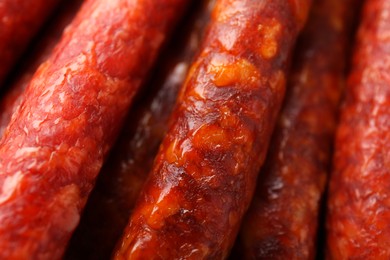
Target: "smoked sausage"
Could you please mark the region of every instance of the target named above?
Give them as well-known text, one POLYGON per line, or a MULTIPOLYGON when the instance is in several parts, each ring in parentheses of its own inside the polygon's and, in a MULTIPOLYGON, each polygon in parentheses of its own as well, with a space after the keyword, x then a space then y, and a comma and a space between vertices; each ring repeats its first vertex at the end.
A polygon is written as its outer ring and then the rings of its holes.
POLYGON ((184 80, 194 55, 198 49, 200 40, 210 15, 210 11, 214 1, 207 0, 193 4, 191 16, 178 29, 157 65, 155 74, 151 75, 151 81, 146 83, 146 97, 142 97, 130 112, 121 134, 108 159, 104 164, 84 211, 79 225, 70 241, 69 247, 65 255, 65 259, 109 259, 127 223, 131 211, 142 187, 150 171, 160 143, 166 131, 168 119, 176 100, 178 91, 184 80))
POLYGON ((243 221, 239 238, 241 254, 246 259, 315 259, 317 243, 317 232, 320 203, 324 191, 331 159, 331 151, 338 113, 338 104, 344 87, 348 48, 354 18, 353 14, 357 12, 358 0, 318 0, 313 2, 313 7, 306 26, 298 39, 287 87, 286 97, 270 146, 266 161, 259 175, 255 195, 250 207, 243 221))
POLYGON ((113 259, 219 259, 227 256, 235 238, 243 215, 249 205, 255 186, 257 173, 264 160, 268 144, 285 91, 286 73, 289 58, 297 35, 305 21, 311 1, 303 0, 295 1, 273 0, 260 1, 244 0, 217 0, 212 13, 210 26, 201 47, 199 54, 192 65, 179 95, 177 105, 172 115, 169 129, 163 141, 153 167, 115 254, 113 259))
POLYGON ((327 225, 327 259, 390 259, 390 125, 390 38, 390 2, 383 0, 367 0, 364 4, 361 21, 358 31, 351 69, 348 79, 345 99, 342 108, 340 122, 337 130, 335 144, 335 152, 329 190, 327 225))
POLYGON ((46 62, 42 64, 34 75, 25 92, 21 104, 13 116, 0 142, 0 258, 9 259, 57 259, 61 257, 71 234, 79 222, 80 213, 83 208, 104 160, 117 135, 120 127, 134 96, 156 57, 159 49, 189 1, 181 0, 165 0, 161 1, 147 0, 130 1, 126 0, 90 0, 85 2, 46 62))

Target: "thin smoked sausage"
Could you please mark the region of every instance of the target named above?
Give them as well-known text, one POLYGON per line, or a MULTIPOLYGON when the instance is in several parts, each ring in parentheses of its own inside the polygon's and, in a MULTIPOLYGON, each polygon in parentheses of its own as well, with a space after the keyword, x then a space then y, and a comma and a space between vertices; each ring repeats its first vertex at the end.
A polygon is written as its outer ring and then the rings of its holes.
POLYGON ((134 96, 156 57, 158 50, 189 1, 181 0, 140 0, 136 1, 120 0, 89 0, 84 4, 47 61, 40 66, 27 88, 20 106, 14 114, 0 142, 0 258, 39 259, 56 259, 60 258, 72 233, 79 221, 80 213, 83 208, 104 160, 117 135, 123 119, 134 96))
POLYGON ((367 0, 364 4, 361 23, 358 30, 351 72, 348 78, 346 97, 342 108, 340 122, 336 133, 335 152, 329 190, 327 225, 327 259, 390 259, 390 253, 390 37, 390 1, 380 0, 367 0))
POLYGON ((339 101, 345 82, 345 70, 347 58, 347 52, 354 19, 353 14, 357 12, 358 0, 318 0, 313 2, 313 7, 306 26, 298 39, 287 88, 286 98, 273 135, 265 164, 259 175, 255 195, 250 207, 243 221, 239 238, 241 253, 247 259, 314 259, 316 254, 316 239, 320 204, 320 200, 324 192, 329 167, 331 160, 331 150, 338 112, 339 101))
POLYGON ((296 1, 274 0, 261 1, 243 0, 218 0, 213 10, 210 27, 201 48, 200 53, 191 67, 171 119, 170 127, 157 155, 153 168, 114 257, 116 259, 219 259, 227 256, 237 233, 243 215, 249 205, 255 186, 257 174, 264 160, 270 138, 284 95, 288 61, 297 35, 305 21, 311 1, 305 0, 296 1))
POLYGON ((210 15, 210 10, 214 1, 208 0, 193 5, 194 13, 177 31, 157 67, 156 73, 150 76, 151 81, 147 83, 146 98, 141 98, 130 112, 121 134, 108 159, 104 164, 86 206, 79 225, 70 241, 69 247, 65 255, 65 259, 109 259, 116 244, 126 226, 129 216, 142 187, 152 167, 154 158, 157 153, 161 141, 167 129, 167 121, 176 101, 178 90, 184 81, 194 55, 199 48, 199 43, 210 15))

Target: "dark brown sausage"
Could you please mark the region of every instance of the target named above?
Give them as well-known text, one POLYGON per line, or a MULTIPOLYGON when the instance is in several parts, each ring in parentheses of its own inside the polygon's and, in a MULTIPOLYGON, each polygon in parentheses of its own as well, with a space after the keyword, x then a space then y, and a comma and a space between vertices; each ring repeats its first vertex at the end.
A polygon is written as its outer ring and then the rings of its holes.
POLYGON ((9 259, 15 258, 52 259, 60 258, 72 233, 79 221, 80 213, 84 205, 105 157, 115 138, 130 104, 142 81, 155 59, 162 43, 184 9, 188 1, 180 0, 141 0, 137 1, 117 0, 88 0, 82 7, 48 60, 40 66, 26 90, 22 103, 15 113, 0 142, 0 258, 9 259))
POLYGON ((39 29, 54 8, 60 0, 1 0, 0 5, 0 84, 2 83, 6 75, 19 57, 27 46, 32 37, 36 34, 39 29))
POLYGON ((9 123, 12 115, 16 110, 22 99, 22 95, 25 89, 28 85, 34 73, 42 62, 43 63, 50 55, 61 36, 64 29, 72 20, 80 6, 83 0, 72 0, 63 3, 60 7, 60 12, 56 16, 56 17, 49 21, 51 25, 42 32, 43 38, 32 48, 31 53, 24 61, 16 76, 10 84, 4 97, 1 98, 0 105, 0 137, 2 136, 5 129, 9 123))
POLYGON ((350 36, 353 23, 353 14, 357 12, 358 0, 318 0, 313 2, 313 7, 306 26, 298 40, 287 88, 286 99, 273 135, 265 164, 260 173, 254 198, 244 219, 240 234, 240 240, 242 249, 241 253, 247 259, 314 259, 316 254, 316 238, 318 223, 320 200, 323 194, 331 157, 331 150, 338 112, 338 106, 345 80, 345 70, 350 36))
POLYGON ((380 0, 366 0, 363 10, 362 19, 357 36, 351 72, 349 76, 345 100, 342 109, 340 124, 337 130, 335 145, 335 152, 329 190, 327 225, 327 259, 390 259, 390 61, 390 1, 380 0))
POLYGON ((152 171, 116 252, 114 259, 214 259, 225 258, 229 252, 238 230, 242 216, 248 207, 254 188, 257 174, 264 159, 268 144, 284 94, 287 63, 297 35, 305 20, 310 2, 305 0, 299 1, 270 0, 266 1, 238 0, 218 0, 212 14, 212 21, 199 55, 193 64, 188 75, 172 117, 171 125, 158 154, 152 171))
POLYGON ((87 204, 79 225, 70 241, 70 245, 65 255, 65 259, 109 259, 116 243, 119 239, 127 223, 129 216, 141 189, 150 171, 160 143, 166 131, 168 119, 176 100, 178 91, 184 80, 195 52, 199 49, 199 43, 210 15, 210 10, 214 1, 207 0, 198 3, 192 8, 197 8, 188 20, 178 30, 157 66, 157 72, 150 77, 151 81, 147 83, 146 98, 142 98, 131 112, 119 138, 108 159, 102 169, 87 204))

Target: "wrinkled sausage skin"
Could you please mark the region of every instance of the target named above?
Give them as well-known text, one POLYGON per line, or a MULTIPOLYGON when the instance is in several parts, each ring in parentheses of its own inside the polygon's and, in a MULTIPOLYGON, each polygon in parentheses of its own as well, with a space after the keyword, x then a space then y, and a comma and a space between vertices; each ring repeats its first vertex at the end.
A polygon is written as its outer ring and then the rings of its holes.
POLYGON ((20 66, 17 75, 14 77, 9 85, 5 95, 0 99, 0 137, 1 137, 10 121, 12 115, 16 110, 22 100, 22 96, 24 91, 28 85, 35 72, 41 63, 48 59, 55 46, 59 40, 65 27, 69 24, 75 15, 83 0, 70 0, 60 6, 60 11, 56 15, 56 17, 50 20, 50 26, 43 31, 43 37, 34 45, 30 51, 31 52, 20 66))
POLYGON ((388 37, 390 33, 390 2, 382 0, 369 0, 364 3, 361 23, 358 30, 351 71, 348 80, 346 95, 341 113, 340 123, 337 130, 335 145, 335 152, 329 190, 327 225, 327 259, 390 259, 390 253, 390 119, 390 41, 388 37))
POLYGON ((31 39, 36 33, 54 8, 60 1, 58 0, 2 0, 0 3, 0 81, 1 84, 5 77, 29 43, 31 39))
POLYGON ((156 72, 150 77, 151 81, 146 83, 146 98, 142 97, 131 111, 115 146, 112 150, 99 175, 96 185, 89 198, 79 225, 70 241, 69 247, 65 255, 65 259, 109 259, 116 244, 126 226, 129 216, 144 183, 152 167, 154 158, 168 126, 167 122, 174 106, 178 91, 184 81, 194 55, 199 48, 200 40, 210 15, 210 10, 214 1, 207 0, 202 3, 195 3, 190 11, 195 11, 178 29, 157 65, 156 72))
POLYGON ((11 258, 56 259, 60 258, 72 233, 79 221, 80 214, 106 155, 113 143, 123 119, 135 94, 157 55, 159 49, 167 34, 183 11, 187 1, 181 0, 166 0, 162 1, 146 0, 131 1, 121 0, 88 0, 83 6, 64 34, 49 59, 40 66, 27 88, 20 106, 12 117, 0 143, 0 258, 11 258))
POLYGON ((161 146, 152 171, 146 183, 115 255, 114 259, 219 259, 227 256, 237 233, 241 219, 248 206, 253 193, 257 174, 264 159, 268 144, 285 91, 286 72, 288 60, 297 35, 305 20, 310 1, 284 1, 218 0, 212 14, 212 20, 199 55, 191 67, 185 83, 179 95, 179 100, 172 116, 169 130, 161 146))
POLYGON ((313 7, 306 26, 298 40, 290 72, 285 102, 273 135, 265 164, 260 173, 254 198, 244 219, 240 234, 240 240, 241 255, 245 255, 245 259, 314 259, 316 254, 316 239, 320 204, 320 200, 324 191, 331 157, 331 150, 336 124, 339 100, 345 83, 345 71, 349 41, 358 0, 319 0, 313 2, 313 7))

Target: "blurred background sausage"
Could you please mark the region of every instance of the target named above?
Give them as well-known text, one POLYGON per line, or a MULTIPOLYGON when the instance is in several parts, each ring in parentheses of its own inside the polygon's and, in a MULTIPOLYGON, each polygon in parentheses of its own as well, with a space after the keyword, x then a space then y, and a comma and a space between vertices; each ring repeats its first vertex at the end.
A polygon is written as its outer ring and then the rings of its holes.
POLYGON ((342 108, 340 122, 337 130, 333 163, 333 169, 330 181, 328 205, 327 226, 327 259, 390 259, 390 125, 390 6, 390 2, 382 0, 366 0, 364 6, 357 36, 351 71, 349 75, 345 98, 342 108))
POLYGON ((0 85, 4 80, 7 74, 23 52, 29 43, 49 16, 60 0, 1 0, 0 5, 0 85))

